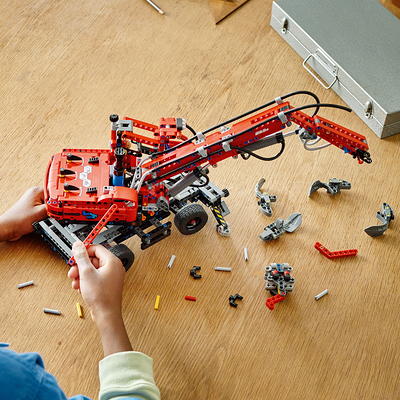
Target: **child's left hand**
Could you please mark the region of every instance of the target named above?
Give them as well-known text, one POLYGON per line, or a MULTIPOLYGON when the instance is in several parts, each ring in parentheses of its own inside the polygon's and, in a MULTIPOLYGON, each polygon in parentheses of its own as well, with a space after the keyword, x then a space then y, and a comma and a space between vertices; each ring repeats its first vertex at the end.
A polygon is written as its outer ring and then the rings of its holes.
POLYGON ((47 216, 45 204, 43 204, 44 200, 44 196, 43 189, 39 187, 32 187, 26 191, 16 203, 0 217, 0 241, 8 240, 9 241, 13 241, 19 239, 20 237, 33 231, 32 223, 43 219, 47 216))

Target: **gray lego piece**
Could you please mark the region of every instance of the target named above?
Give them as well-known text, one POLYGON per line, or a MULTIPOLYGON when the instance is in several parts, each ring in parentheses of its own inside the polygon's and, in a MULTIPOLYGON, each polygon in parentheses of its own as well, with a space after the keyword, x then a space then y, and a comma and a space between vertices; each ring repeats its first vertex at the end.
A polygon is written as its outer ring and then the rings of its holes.
POLYGON ((258 198, 258 202, 259 208, 265 215, 270 216, 272 215, 272 209, 270 203, 272 202, 276 202, 277 198, 275 195, 271 195, 267 193, 262 193, 261 189, 265 182, 265 178, 261 178, 257 184, 256 183, 255 189, 256 197, 258 198))
POLYGON ((299 213, 292 213, 286 220, 278 219, 273 223, 264 228, 264 231, 261 233, 260 238, 265 241, 269 241, 278 239, 282 234, 286 232, 291 233, 298 229, 302 222, 302 215, 299 213))
POLYGON ((273 263, 266 267, 265 272, 264 280, 266 281, 265 285, 265 289, 269 291, 273 295, 280 294, 284 296, 289 292, 290 292, 294 289, 294 285, 295 279, 291 275, 293 268, 287 263, 273 263))
POLYGON ((394 213, 390 205, 386 203, 383 203, 380 211, 378 211, 376 216, 382 223, 382 225, 372 226, 369 227, 364 230, 369 236, 374 237, 381 236, 389 227, 390 222, 394 219, 394 213))
POLYGON ((323 290, 321 293, 320 293, 314 296, 315 300, 318 300, 329 293, 328 289, 323 290))
POLYGON ((61 311, 53 309, 45 308, 43 308, 43 312, 45 313, 57 315, 61 315, 62 314, 61 311))
POLYGON ((331 178, 328 183, 325 183, 318 180, 313 183, 310 188, 309 192, 309 196, 310 196, 316 191, 321 188, 325 188, 328 194, 335 195, 339 193, 342 189, 345 190, 350 190, 351 188, 351 183, 347 181, 335 178, 331 178))
MULTIPOLYGON (((165 184, 170 194, 173 189, 174 196, 170 198, 170 202, 169 206, 170 210, 176 214, 182 208, 189 203, 200 201, 209 208, 213 214, 217 222, 216 227, 217 232, 222 236, 230 236, 230 228, 224 217, 230 213, 229 209, 223 198, 229 195, 228 189, 221 189, 210 181, 204 184, 201 178, 196 178, 195 173, 189 174, 181 174, 165 184)), ((209 171, 202 170, 203 178, 207 173, 209 171)))

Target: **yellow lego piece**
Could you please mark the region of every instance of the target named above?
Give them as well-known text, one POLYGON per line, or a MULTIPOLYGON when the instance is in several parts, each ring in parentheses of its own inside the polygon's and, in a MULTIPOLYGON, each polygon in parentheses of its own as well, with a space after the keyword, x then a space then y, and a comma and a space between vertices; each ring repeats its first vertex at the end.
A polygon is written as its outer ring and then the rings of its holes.
POLYGON ((154 308, 156 310, 160 309, 159 308, 160 299, 160 295, 157 295, 156 298, 154 308))
POLYGON ((81 306, 80 303, 77 302, 76 305, 77 311, 79 318, 83 318, 83 311, 81 306))

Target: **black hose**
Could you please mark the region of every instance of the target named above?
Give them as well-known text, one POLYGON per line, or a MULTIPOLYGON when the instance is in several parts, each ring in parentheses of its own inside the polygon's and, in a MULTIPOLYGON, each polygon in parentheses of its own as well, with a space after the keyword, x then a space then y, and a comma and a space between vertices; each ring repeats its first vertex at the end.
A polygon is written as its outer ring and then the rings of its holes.
MULTIPOLYGON (((283 137, 281 137, 283 138, 276 143, 281 143, 281 148, 277 154, 271 157, 263 157, 251 151, 241 148, 235 146, 231 146, 231 148, 235 150, 239 153, 243 153, 256 158, 262 161, 272 161, 280 157, 284 151, 285 149, 285 142, 283 137)), ((247 158, 244 159, 248 159, 248 156, 247 158)))
POLYGON ((186 123, 186 127, 195 137, 197 134, 197 133, 192 127, 187 124, 186 123))

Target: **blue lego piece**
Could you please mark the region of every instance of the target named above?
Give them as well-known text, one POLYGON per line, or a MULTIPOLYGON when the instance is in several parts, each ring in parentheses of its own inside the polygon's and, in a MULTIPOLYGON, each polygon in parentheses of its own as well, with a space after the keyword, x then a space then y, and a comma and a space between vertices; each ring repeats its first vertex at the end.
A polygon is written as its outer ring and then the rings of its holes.
POLYGON ((123 175, 119 176, 113 175, 113 186, 124 186, 124 177, 123 175))
POLYGON ((82 215, 86 217, 88 219, 95 219, 99 216, 98 215, 87 211, 82 211, 82 215))

